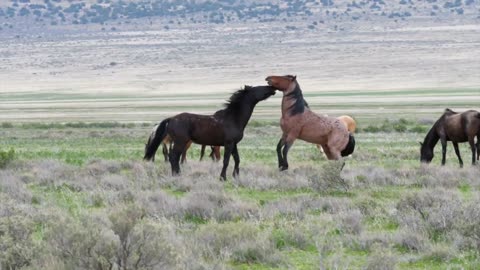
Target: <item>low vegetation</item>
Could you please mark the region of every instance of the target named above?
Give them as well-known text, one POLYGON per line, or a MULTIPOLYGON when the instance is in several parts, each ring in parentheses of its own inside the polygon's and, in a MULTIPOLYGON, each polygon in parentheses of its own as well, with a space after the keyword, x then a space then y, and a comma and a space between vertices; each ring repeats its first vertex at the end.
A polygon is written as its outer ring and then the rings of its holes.
MULTIPOLYGON (((193 146, 180 176, 171 177, 169 164, 159 161, 150 164, 141 160, 144 142, 151 125, 115 125, 103 130, 100 124, 80 126, 67 124, 44 129, 42 125, 27 128, 22 125, 6 126, 4 134, 7 151, 2 151, 2 156, 11 156, 0 171, 0 265, 2 269, 336 269, 474 269, 480 266, 480 247, 478 179, 479 167, 458 168, 455 160, 440 168, 437 161, 429 166, 419 166, 416 142, 424 134, 396 131, 371 133, 364 130, 357 134, 357 149, 353 156, 348 158, 344 169, 339 171, 343 164, 326 160, 313 145, 296 142, 291 152, 290 170, 280 173, 276 168, 275 143, 279 134, 277 128, 258 124, 247 129, 244 140, 240 143, 241 177, 222 182, 217 179, 221 164, 210 161, 197 162, 199 147, 193 146)), ((413 122, 400 120, 399 124, 410 126, 413 122)))

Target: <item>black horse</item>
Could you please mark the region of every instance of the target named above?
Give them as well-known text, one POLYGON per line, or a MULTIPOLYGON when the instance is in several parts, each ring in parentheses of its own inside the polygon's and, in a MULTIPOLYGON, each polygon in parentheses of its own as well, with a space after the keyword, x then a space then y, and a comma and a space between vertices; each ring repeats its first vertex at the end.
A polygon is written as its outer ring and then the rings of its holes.
POLYGON ((186 145, 190 141, 203 145, 224 146, 224 154, 223 167, 220 176, 222 180, 226 180, 226 170, 228 166, 231 154, 234 157, 235 165, 233 172, 234 177, 239 174, 239 167, 240 159, 237 147, 238 142, 242 140, 244 130, 250 118, 257 103, 275 94, 275 88, 268 86, 245 86, 244 89, 239 90, 234 93, 227 102, 224 109, 218 111, 213 115, 201 115, 189 113, 182 113, 166 119, 161 122, 159 127, 156 132, 154 137, 146 147, 144 159, 151 160, 154 156, 157 149, 167 134, 171 137, 174 143, 173 150, 169 155, 173 175, 180 173, 179 158, 186 145))
POLYGON ((480 147, 480 112, 473 110, 469 110, 462 113, 458 113, 447 108, 444 113, 435 123, 426 136, 423 143, 421 143, 420 158, 421 162, 428 163, 432 160, 434 155, 433 151, 436 144, 440 139, 442 146, 442 165, 445 165, 446 157, 446 151, 447 141, 452 141, 453 145, 461 167, 463 166, 463 161, 459 153, 458 143, 469 142, 472 154, 472 164, 475 164, 479 157, 475 155, 480 147), (475 146, 475 136, 477 136, 477 143, 475 146))

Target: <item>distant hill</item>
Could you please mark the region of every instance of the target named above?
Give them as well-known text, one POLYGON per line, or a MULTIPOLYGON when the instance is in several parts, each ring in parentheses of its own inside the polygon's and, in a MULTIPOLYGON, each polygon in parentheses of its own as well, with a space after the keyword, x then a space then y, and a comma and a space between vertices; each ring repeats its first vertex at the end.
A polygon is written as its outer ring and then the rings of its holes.
POLYGON ((350 21, 373 20, 379 19, 390 20, 409 20, 413 18, 420 18, 424 20, 451 20, 462 19, 478 21, 480 17, 480 0, 347 0, 297 0, 275 1, 220 0, 214 1, 178 0, 57 0, 11 0, 0 2, 0 28, 14 28, 21 22, 28 20, 44 25, 95 24, 103 24, 111 22, 141 18, 154 17, 165 18, 169 24, 194 23, 200 23, 226 24, 230 22, 257 21, 292 21, 303 20, 311 22, 309 28, 315 29, 318 24, 333 20, 350 21))

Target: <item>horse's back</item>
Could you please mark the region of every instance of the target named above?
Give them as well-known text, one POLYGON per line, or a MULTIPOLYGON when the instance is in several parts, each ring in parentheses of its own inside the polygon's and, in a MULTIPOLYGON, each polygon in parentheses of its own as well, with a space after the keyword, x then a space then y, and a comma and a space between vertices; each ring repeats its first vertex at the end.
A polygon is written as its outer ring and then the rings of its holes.
POLYGON ((451 113, 451 111, 447 112, 444 116, 442 126, 445 131, 448 140, 459 142, 465 142, 480 132, 480 112, 473 110, 469 110, 461 113, 451 113))

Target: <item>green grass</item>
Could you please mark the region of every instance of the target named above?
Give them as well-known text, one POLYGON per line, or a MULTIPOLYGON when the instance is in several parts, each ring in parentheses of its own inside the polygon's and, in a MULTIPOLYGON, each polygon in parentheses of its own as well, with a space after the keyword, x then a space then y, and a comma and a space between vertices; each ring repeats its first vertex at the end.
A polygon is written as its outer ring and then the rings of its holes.
MULTIPOLYGON (((393 235, 402 229, 391 212, 403 197, 423 189, 418 179, 412 179, 408 172, 420 170, 418 158, 418 142, 424 135, 416 132, 400 132, 393 130, 388 133, 359 132, 356 136, 357 145, 354 155, 346 160, 345 172, 356 184, 347 190, 338 189, 314 190, 310 188, 282 189, 257 189, 234 185, 232 181, 222 184, 227 196, 243 202, 253 203, 259 209, 270 203, 286 201, 299 197, 340 200, 363 212, 361 224, 365 233, 384 233, 393 235), (382 169, 395 184, 372 184, 373 169, 382 169)), ((133 162, 142 162, 144 144, 152 126, 143 123, 128 125, 104 122, 84 124, 36 124, 28 127, 22 124, 8 125, 1 131, 3 136, 2 149, 15 149, 15 161, 26 163, 51 159, 73 165, 80 171, 84 169, 86 164, 94 159, 133 162)), ((299 216, 277 215, 272 218, 259 217, 255 224, 264 231, 270 231, 278 250, 288 266, 297 269, 315 269, 321 259, 326 267, 332 266, 338 258, 348 263, 349 269, 362 269, 373 252, 362 248, 347 247, 342 242, 350 236, 338 228, 337 214, 321 210, 307 209, 299 216), (325 230, 324 234, 310 235, 312 243, 301 249, 288 239, 291 228, 304 228, 317 227, 325 230), (313 242, 322 240, 325 236, 339 248, 321 254, 313 242), (312 220, 318 221, 320 225, 315 225, 312 220)), ((35 183, 34 172, 26 171, 32 181, 27 188, 32 194, 32 206, 39 208, 61 209, 76 219, 84 212, 101 212, 111 207, 103 197, 98 197, 64 183, 65 179, 56 179, 60 185, 35 183)), ((239 148, 241 160, 241 174, 257 166, 264 177, 275 177, 277 168, 276 146, 281 131, 271 120, 256 120, 253 125, 248 127, 239 148)), ((479 264, 479 256, 468 251, 456 253, 453 258, 446 261, 424 254, 417 254, 393 244, 385 249, 399 259, 397 269, 448 269, 455 266, 473 270, 479 264), (413 257, 418 258, 409 262, 404 259, 413 257)), ((290 173, 312 170, 317 174, 326 160, 314 145, 297 140, 289 153, 290 173)), ((175 177, 167 183, 152 185, 180 202, 190 192, 178 183, 175 177)), ((194 230, 212 225, 213 220, 187 214, 183 219, 174 221, 194 230)), ((452 190, 459 191, 465 202, 473 200, 478 189, 467 178, 452 190)), ((197 163, 200 147, 194 144, 188 154, 188 161, 194 165, 184 173, 204 177, 203 173, 195 173, 195 164, 212 164, 208 161, 197 163)), ((235 269, 284 269, 285 266, 273 266, 263 263, 253 262, 249 263, 229 263, 235 269)), ((163 162, 163 157, 157 156, 155 171, 170 173, 170 165, 163 162)), ((44 240, 44 223, 36 223, 34 238, 40 242, 44 240)), ((447 161, 455 170, 456 160, 451 146, 447 154, 447 161)), ((118 172, 131 178, 136 175, 131 168, 122 169, 118 172)), ((448 240, 442 237, 438 239, 428 239, 433 243, 449 244, 448 240)), ((412 126, 416 123, 411 120, 398 120, 407 126, 412 126)), ((248 221, 235 217, 232 221, 242 224, 248 221)), ((462 144, 460 152, 469 153, 468 147, 462 144)), ((439 166, 438 153, 431 167, 439 166)), ((145 190, 134 189, 130 192, 144 192, 145 190)), ((228 174, 230 178, 232 166, 231 162, 228 174)), ((115 192, 110 191, 108 195, 113 196, 115 192)), ((211 166, 221 167, 221 163, 211 166)), ((254 183, 257 179, 248 179, 254 183)))

